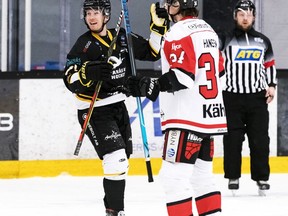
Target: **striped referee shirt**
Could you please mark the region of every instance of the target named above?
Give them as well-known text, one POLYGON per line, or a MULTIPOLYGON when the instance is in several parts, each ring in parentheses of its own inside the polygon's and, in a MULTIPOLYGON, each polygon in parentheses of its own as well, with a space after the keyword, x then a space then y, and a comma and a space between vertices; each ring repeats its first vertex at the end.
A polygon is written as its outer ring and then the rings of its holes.
POLYGON ((264 90, 271 86, 275 87, 277 85, 275 62, 271 42, 266 36, 261 33, 254 30, 253 28, 246 32, 236 28, 225 36, 220 37, 221 50, 225 60, 225 66, 226 80, 223 89, 226 91, 234 93, 244 93, 246 94, 259 92, 264 90))

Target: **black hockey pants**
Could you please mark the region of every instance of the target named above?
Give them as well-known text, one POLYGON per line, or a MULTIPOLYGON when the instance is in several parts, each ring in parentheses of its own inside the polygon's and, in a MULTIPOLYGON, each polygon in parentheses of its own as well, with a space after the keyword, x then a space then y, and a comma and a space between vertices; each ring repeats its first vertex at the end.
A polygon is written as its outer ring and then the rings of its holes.
MULTIPOLYGON (((87 128, 86 132, 100 159, 103 159, 103 155, 123 148, 126 150, 127 158, 129 158, 132 153, 132 139, 130 121, 127 109, 124 101, 104 106, 94 108, 89 124, 87 128)), ((88 111, 88 109, 83 110, 78 110, 78 120, 82 127, 85 118, 88 111)))
POLYGON ((223 92, 224 102, 226 110, 228 129, 228 134, 223 136, 224 148, 224 166, 225 178, 232 179, 236 179, 241 177, 242 151, 242 146, 245 134, 247 135, 250 152, 250 160, 251 178, 256 181, 259 180, 268 180, 270 172, 269 161, 269 145, 270 139, 268 134, 269 120, 268 106, 266 102, 265 91, 253 94, 238 94, 226 92, 223 92))

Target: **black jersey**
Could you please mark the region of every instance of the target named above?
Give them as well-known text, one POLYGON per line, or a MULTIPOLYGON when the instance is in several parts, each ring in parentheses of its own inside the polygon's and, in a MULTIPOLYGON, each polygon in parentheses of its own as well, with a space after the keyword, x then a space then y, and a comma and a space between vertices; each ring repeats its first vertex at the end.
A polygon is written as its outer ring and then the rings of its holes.
MULTIPOLYGON (((115 29, 109 29, 107 36, 103 37, 90 31, 88 31, 79 37, 78 39, 67 56, 67 60, 65 69, 64 80, 65 84, 70 91, 74 93, 77 99, 78 109, 83 109, 88 107, 93 94, 95 90, 96 82, 91 86, 87 87, 82 85, 78 77, 78 72, 85 61, 107 61, 107 55, 109 47, 115 33, 115 29)), ((126 96, 117 90, 124 85, 127 77, 132 74, 131 71, 130 61, 128 52, 126 35, 125 30, 121 28, 118 36, 117 41, 112 53, 111 57, 114 63, 114 67, 112 72, 111 81, 103 82, 97 99, 97 105, 105 105, 125 100, 126 96)), ((132 33, 132 40, 134 51, 135 59, 147 61, 157 61, 160 57, 159 50, 155 50, 149 42, 149 41, 138 35, 132 33)))
POLYGON ((223 51, 225 59, 226 84, 224 90, 233 93, 254 93, 262 91, 268 88, 268 86, 276 86, 276 73, 275 62, 271 42, 265 35, 251 28, 248 32, 236 28, 225 35, 220 35, 222 46, 221 50, 223 51))

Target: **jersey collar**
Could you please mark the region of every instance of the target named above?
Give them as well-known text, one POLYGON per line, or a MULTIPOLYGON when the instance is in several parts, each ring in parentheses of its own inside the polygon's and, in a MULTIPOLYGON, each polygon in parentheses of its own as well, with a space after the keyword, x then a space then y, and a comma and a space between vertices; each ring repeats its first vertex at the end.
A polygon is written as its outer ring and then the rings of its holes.
MULTIPOLYGON (((102 37, 97 34, 93 32, 92 31, 92 35, 100 42, 107 47, 111 47, 110 46, 102 37)), ((113 37, 112 33, 108 30, 107 29, 107 33, 110 41, 112 41, 113 37)), ((114 50, 116 47, 116 42, 113 47, 114 50)))

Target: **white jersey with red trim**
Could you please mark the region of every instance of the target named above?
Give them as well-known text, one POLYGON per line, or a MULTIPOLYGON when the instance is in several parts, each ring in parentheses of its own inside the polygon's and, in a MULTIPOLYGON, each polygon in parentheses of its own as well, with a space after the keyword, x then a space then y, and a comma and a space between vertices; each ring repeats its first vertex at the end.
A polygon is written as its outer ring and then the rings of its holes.
POLYGON ((222 96, 222 88, 220 82, 220 72, 224 74, 223 59, 219 50, 219 43, 217 34, 214 31, 204 20, 190 17, 188 17, 178 22, 172 26, 170 30, 165 36, 161 51, 162 73, 166 73, 170 70, 174 71, 179 82, 188 88, 173 92, 161 92, 160 95, 161 120, 162 130, 179 128, 207 134, 222 134, 227 132, 226 116, 222 96))

